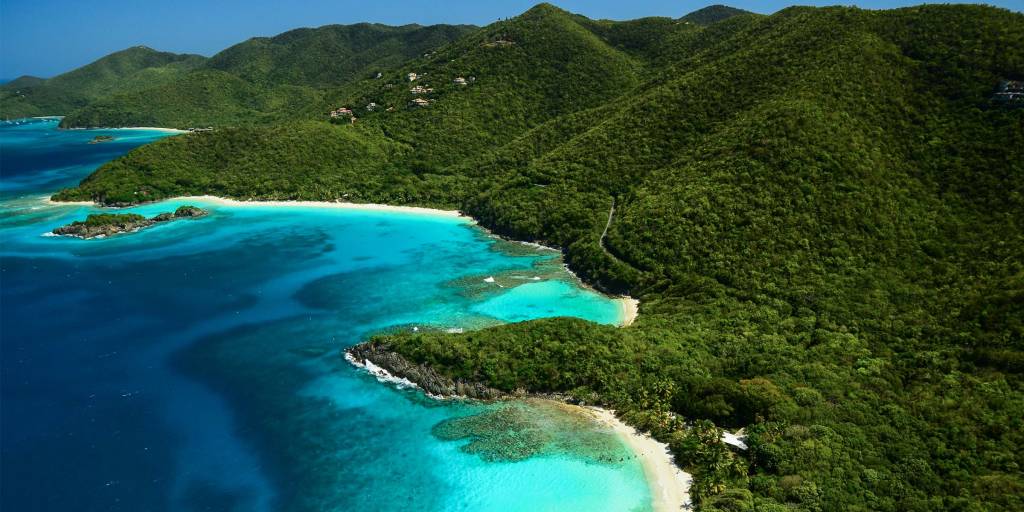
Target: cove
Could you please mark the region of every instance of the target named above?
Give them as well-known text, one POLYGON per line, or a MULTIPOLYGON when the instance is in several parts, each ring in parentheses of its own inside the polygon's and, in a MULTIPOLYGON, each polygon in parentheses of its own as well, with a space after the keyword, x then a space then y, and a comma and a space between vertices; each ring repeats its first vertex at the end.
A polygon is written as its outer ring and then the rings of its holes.
POLYGON ((556 252, 495 239, 464 218, 307 206, 231 205, 214 201, 176 200, 124 210, 149 216, 190 203, 211 210, 209 216, 100 240, 81 240, 43 235, 99 209, 86 205, 54 205, 45 198, 60 187, 74 184, 101 163, 168 134, 143 130, 57 130, 53 119, 0 126, 3 177, 0 189, 0 347, 2 351, 2 508, 8 510, 648 510, 651 498, 640 464, 612 430, 529 403, 485 404, 431 400, 417 391, 382 384, 342 359, 342 350, 374 333, 394 329, 470 329, 549 316, 575 316, 613 325, 621 320, 617 302, 584 288, 564 270, 556 252), (469 435, 454 428, 481 418, 506 418, 514 430, 469 435), (527 435, 541 443, 525 455, 507 456, 502 448, 527 435), (114 141, 88 145, 96 135, 112 135, 114 141))

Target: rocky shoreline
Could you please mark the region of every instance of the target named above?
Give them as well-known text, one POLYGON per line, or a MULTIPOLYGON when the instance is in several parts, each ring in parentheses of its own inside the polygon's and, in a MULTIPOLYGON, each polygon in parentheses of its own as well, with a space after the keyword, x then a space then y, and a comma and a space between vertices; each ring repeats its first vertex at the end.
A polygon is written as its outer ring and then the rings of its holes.
POLYGON ((532 398, 549 400, 577 406, 597 406, 608 405, 593 401, 588 401, 577 396, 559 393, 530 392, 522 389, 510 392, 489 387, 479 382, 469 382, 450 378, 441 374, 429 366, 412 362, 392 349, 386 339, 378 339, 360 343, 344 350, 344 357, 356 366, 383 370, 388 374, 382 377, 411 385, 419 388, 431 397, 441 399, 465 399, 489 401, 532 398))
POLYGON ((364 365, 368 362, 382 369, 395 378, 407 380, 420 388, 429 395, 437 397, 455 397, 485 400, 495 400, 512 396, 505 392, 488 387, 480 383, 471 383, 454 380, 425 365, 412 363, 394 351, 384 342, 372 341, 358 344, 347 349, 345 353, 355 364, 364 365))
POLYGON ((51 232, 56 235, 69 236, 84 239, 90 239, 110 236, 121 233, 135 232, 160 223, 164 223, 183 219, 203 217, 209 213, 205 210, 194 206, 180 206, 175 212, 165 212, 149 218, 136 214, 90 214, 85 221, 76 221, 68 225, 56 228, 51 232))

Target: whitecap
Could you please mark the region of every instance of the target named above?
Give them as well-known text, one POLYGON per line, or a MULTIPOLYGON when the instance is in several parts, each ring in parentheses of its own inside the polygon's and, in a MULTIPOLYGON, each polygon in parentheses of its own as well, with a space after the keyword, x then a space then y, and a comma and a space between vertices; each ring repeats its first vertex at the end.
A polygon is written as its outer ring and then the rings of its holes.
POLYGON ((363 369, 375 377, 380 383, 390 383, 395 385, 400 389, 406 389, 408 388, 419 389, 419 386, 410 380, 392 375, 386 370, 376 365, 368 360, 362 363, 358 362, 351 354, 346 352, 345 359, 356 367, 363 369))

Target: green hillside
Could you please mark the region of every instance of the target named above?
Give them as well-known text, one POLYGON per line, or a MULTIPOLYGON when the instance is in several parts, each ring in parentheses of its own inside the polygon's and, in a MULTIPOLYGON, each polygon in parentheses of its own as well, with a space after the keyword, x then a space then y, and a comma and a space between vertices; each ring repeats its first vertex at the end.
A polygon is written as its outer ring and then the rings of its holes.
POLYGON ((323 104, 324 90, 370 77, 383 70, 391 69, 475 30, 475 27, 450 25, 389 27, 381 25, 362 24, 346 26, 333 25, 312 29, 298 29, 270 38, 255 38, 228 48, 209 59, 195 55, 176 55, 138 46, 117 52, 81 68, 47 80, 23 77, 0 87, 0 118, 13 118, 44 115, 65 115, 62 127, 162 126, 171 127, 240 126, 301 118, 309 106, 323 104))
MULTIPOLYGON (((104 175, 92 175, 83 182, 81 188, 96 192, 100 201, 109 204, 130 204, 203 190, 226 197, 253 197, 284 200, 308 197, 312 194, 321 199, 342 197, 350 191, 379 201, 402 202, 400 194, 390 195, 400 184, 400 179, 393 175, 385 183, 380 176, 402 173, 395 165, 407 149, 382 137, 369 137, 348 128, 311 120, 266 128, 242 127, 168 138, 154 145, 144 154, 132 153, 132 159, 121 158, 106 165, 104 175), (118 181, 118 187, 106 188, 108 181, 118 181), (270 168, 280 173, 267 173, 270 168)), ((78 193, 68 190, 61 197, 66 198, 78 193)))
POLYGON ((378 72, 401 64, 470 31, 474 27, 449 25, 389 27, 367 24, 347 26, 335 25, 311 29, 298 29, 270 38, 255 38, 231 47, 213 56, 200 68, 154 82, 150 87, 121 89, 70 112, 61 124, 65 127, 101 126, 159 126, 184 128, 193 127, 254 125, 289 119, 313 118, 323 114, 309 112, 309 106, 324 104, 323 96, 328 88, 371 77, 378 72))
POLYGON ((234 126, 265 123, 276 120, 292 118, 294 110, 319 100, 322 93, 315 89, 307 87, 284 85, 268 88, 255 85, 229 73, 211 69, 200 69, 177 77, 168 83, 154 87, 118 93, 107 98, 97 100, 74 112, 63 121, 63 126, 161 126, 182 128, 216 126, 234 126))
MULTIPOLYGON (((459 178, 444 169, 480 155, 549 120, 599 106, 635 88, 639 83, 644 63, 611 46, 578 22, 584 19, 548 5, 540 5, 520 17, 490 26, 395 70, 389 70, 381 79, 369 78, 326 94, 340 99, 313 104, 300 114, 311 119, 327 120, 327 110, 345 105, 353 106, 360 121, 351 130, 368 139, 383 137, 408 149, 397 172, 414 174, 422 182, 428 181, 445 190, 434 195, 425 184, 407 192, 429 198, 432 194, 447 205, 457 204, 448 181, 459 178), (409 102, 418 96, 432 101, 428 107, 412 107, 409 102), (430 87, 434 92, 418 95, 409 92, 414 86, 430 87), (473 81, 464 86, 452 82, 460 76, 473 81), (407 76, 412 71, 420 76, 415 82, 408 81, 407 76), (373 102, 379 106, 371 111, 365 107, 373 102)), ((113 184, 104 180, 105 195, 122 203, 134 195, 133 183, 113 184)), ((167 190, 152 190, 159 198, 177 195, 186 190, 176 186, 167 190)), ((306 182, 293 178, 288 193, 303 193, 306 182)), ((383 200, 364 191, 357 191, 366 200, 383 200)), ((149 160, 150 154, 131 154, 149 160)), ((313 130, 314 125, 303 125, 303 130, 313 130)), ((232 137, 216 133, 212 137, 232 137)), ((86 186, 78 194, 91 191, 86 186)))
POLYGON ((146 47, 138 46, 114 53, 73 71, 46 80, 25 76, 0 87, 0 118, 13 118, 46 115, 63 115, 116 91, 135 90, 144 87, 150 87, 201 65, 206 58, 196 55, 189 55, 160 52, 146 47))
POLYGON ((670 444, 679 462, 695 473, 694 495, 703 510, 1019 510, 1024 508, 1024 229, 1024 109, 990 100, 1001 80, 1024 80, 1024 15, 985 6, 925 6, 887 11, 794 7, 774 14, 723 16, 721 8, 680 20, 591 21, 543 3, 522 16, 472 32, 435 52, 384 71, 382 76, 341 84, 298 108, 307 121, 175 137, 139 148, 54 198, 126 204, 192 193, 264 199, 333 199, 460 208, 499 234, 561 246, 572 269, 603 290, 627 292, 641 301, 640 319, 630 328, 610 328, 567 318, 536 321, 461 334, 425 333, 379 337, 374 341, 451 376, 510 391, 561 392, 610 405, 670 444), (717 427, 745 428, 749 450, 736 453, 717 441, 717 427), (345 105, 359 120, 328 124, 325 112, 345 105), (434 90, 418 95, 409 91, 417 84, 434 90), (410 106, 415 97, 431 100, 427 106, 410 106))
POLYGON ((111 54, 91 64, 47 80, 48 86, 74 91, 90 97, 121 88, 119 81, 130 78, 136 73, 150 69, 170 66, 183 70, 193 68, 203 63, 205 59, 199 55, 176 54, 165 52, 160 52, 144 46, 138 46, 111 54))
POLYGON ((438 25, 426 27, 415 25, 396 27, 364 23, 355 25, 332 25, 312 29, 304 28, 290 31, 271 38, 255 38, 222 51, 210 59, 208 67, 227 72, 257 85, 276 85, 285 84, 315 87, 344 84, 354 79, 365 78, 377 72, 394 67, 454 40, 477 27, 438 25))
POLYGON ((550 119, 601 105, 638 86, 642 63, 610 45, 578 22, 577 17, 548 5, 541 5, 514 19, 487 27, 435 52, 429 57, 415 61, 332 104, 354 106, 366 129, 380 130, 389 137, 414 148, 419 168, 437 170, 506 143, 514 136, 550 119), (428 107, 410 107, 410 101, 419 96, 431 101, 428 107), (417 85, 433 89, 432 93, 416 95, 409 91, 417 85), (408 82, 406 77, 411 71, 419 75, 417 82, 408 82), (364 108, 372 102, 382 106, 371 113, 364 108), (454 84, 456 78, 466 78, 467 85, 454 84))

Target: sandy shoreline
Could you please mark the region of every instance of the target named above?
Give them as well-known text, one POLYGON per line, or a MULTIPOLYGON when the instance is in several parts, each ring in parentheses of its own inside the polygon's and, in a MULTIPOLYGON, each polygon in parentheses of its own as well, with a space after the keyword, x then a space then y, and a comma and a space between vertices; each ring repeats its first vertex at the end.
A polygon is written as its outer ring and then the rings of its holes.
POLYGON ((160 202, 173 200, 178 201, 189 201, 202 202, 235 207, 297 207, 332 208, 339 209, 401 213, 407 213, 428 216, 462 219, 467 222, 476 222, 456 210, 443 210, 420 207, 340 202, 316 201, 243 201, 212 196, 184 196, 165 199, 160 202))
POLYGON ((72 128, 62 128, 65 130, 100 131, 98 130, 107 131, 134 130, 141 130, 156 131, 175 134, 180 134, 191 133, 187 130, 183 130, 170 128, 154 127, 117 127, 91 128, 76 127, 72 128))
POLYGON ((120 127, 116 128, 85 128, 88 129, 111 130, 142 130, 157 131, 169 133, 181 134, 186 133, 191 133, 187 130, 183 130, 170 128, 156 127, 120 127))
MULTIPOLYGON (((191 133, 187 130, 176 129, 161 127, 131 126, 133 127, 83 127, 65 128, 65 130, 145 130, 156 131, 179 134, 186 133, 191 133)), ((61 120, 66 116, 61 116, 35 116, 27 119, 50 120, 61 120)))
POLYGON ((621 309, 622 319, 621 327, 627 327, 634 323, 639 313, 639 300, 628 296, 623 296, 617 300, 621 309))
POLYGON ((658 512, 674 512, 693 509, 689 494, 689 489, 692 483, 692 476, 684 472, 675 465, 667 445, 659 442, 619 420, 612 411, 595 407, 582 408, 589 412, 595 420, 612 428, 640 459, 651 493, 653 511, 658 512))

